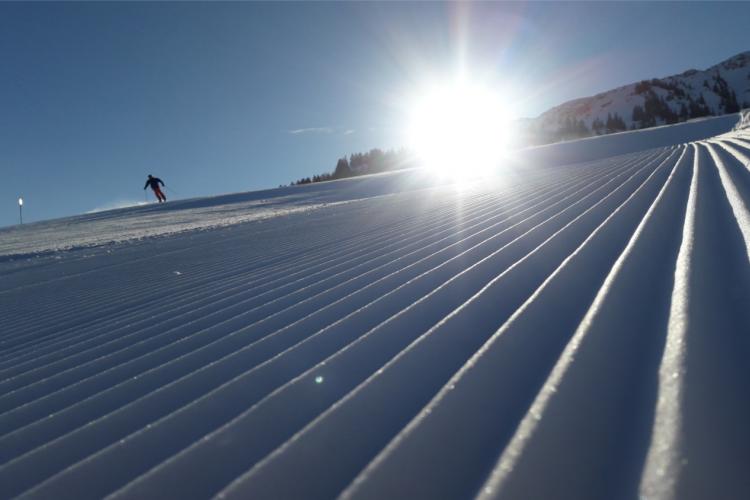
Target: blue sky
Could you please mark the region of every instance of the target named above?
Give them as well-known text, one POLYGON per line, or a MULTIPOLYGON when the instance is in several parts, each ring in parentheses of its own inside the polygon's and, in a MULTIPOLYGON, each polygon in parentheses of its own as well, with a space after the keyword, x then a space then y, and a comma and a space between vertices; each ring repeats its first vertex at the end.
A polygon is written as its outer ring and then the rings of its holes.
POLYGON ((18 222, 17 197, 23 194, 25 221, 53 218, 118 204, 142 201, 146 174, 153 173, 166 181, 171 197, 188 197, 268 188, 305 176, 332 170, 338 157, 375 148, 392 148, 404 145, 404 117, 409 98, 424 84, 451 78, 459 66, 490 85, 503 90, 518 116, 535 116, 554 105, 645 78, 670 75, 691 68, 703 69, 750 47, 747 27, 750 3, 392 3, 0 3, 0 227, 18 222))

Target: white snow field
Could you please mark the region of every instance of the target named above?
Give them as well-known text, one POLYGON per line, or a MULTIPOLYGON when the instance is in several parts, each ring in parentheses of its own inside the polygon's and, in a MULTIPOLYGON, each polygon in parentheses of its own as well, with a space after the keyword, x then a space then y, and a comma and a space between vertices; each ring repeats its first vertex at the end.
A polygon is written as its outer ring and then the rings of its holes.
POLYGON ((459 184, 436 180, 418 170, 297 187, 135 207, 0 230, 0 498, 230 499, 391 499, 527 499, 746 499, 750 484, 750 131, 741 128, 716 137, 717 121, 671 128, 670 143, 654 147, 648 130, 604 137, 619 155, 590 159, 597 139, 559 146, 568 161, 577 147, 584 162, 554 165, 555 147, 523 155, 491 180, 459 184))

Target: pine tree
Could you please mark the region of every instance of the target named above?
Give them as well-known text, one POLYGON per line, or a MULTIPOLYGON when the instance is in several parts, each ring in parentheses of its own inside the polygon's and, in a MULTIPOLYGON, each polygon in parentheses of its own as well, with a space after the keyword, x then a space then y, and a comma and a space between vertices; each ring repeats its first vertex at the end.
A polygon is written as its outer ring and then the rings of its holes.
POLYGON ((680 121, 685 121, 687 120, 689 116, 688 109, 684 102, 682 102, 680 107, 679 116, 680 121))
POLYGON ((636 105, 633 109, 632 117, 632 121, 639 124, 639 125, 644 121, 645 117, 644 111, 642 107, 640 105, 636 105))
POLYGON ((351 175, 351 170, 350 165, 346 158, 347 157, 343 157, 338 160, 333 176, 338 179, 348 177, 351 175))
POLYGON ((592 125, 592 131, 597 135, 601 135, 604 133, 605 129, 605 125, 602 121, 602 120, 597 117, 597 118, 593 120, 592 125))

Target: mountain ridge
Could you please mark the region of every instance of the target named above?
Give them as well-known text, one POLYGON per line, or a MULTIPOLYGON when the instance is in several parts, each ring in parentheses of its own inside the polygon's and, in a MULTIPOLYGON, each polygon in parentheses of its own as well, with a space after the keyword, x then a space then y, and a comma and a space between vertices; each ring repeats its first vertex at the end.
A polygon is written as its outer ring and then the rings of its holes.
POLYGON ((522 142, 528 144, 543 144, 628 130, 634 130, 675 123, 706 116, 715 116, 737 112, 741 109, 750 107, 750 51, 744 51, 703 70, 689 69, 679 74, 635 82, 590 96, 574 99, 553 107, 534 118, 526 119, 520 122, 522 142))

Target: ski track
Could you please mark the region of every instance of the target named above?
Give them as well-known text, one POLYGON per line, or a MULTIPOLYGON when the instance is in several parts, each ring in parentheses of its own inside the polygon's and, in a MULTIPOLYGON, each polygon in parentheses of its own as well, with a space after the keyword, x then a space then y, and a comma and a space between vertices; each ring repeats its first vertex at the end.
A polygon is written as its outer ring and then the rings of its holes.
MULTIPOLYGON (((284 201, 262 200, 282 215, 267 218, 233 212, 241 224, 0 259, 0 498, 371 498, 732 499, 750 492, 750 305, 750 137, 745 129, 699 141, 565 166, 520 165, 493 180, 388 191, 400 174, 374 178, 375 194, 331 203, 323 194, 346 189, 348 180, 296 194, 309 193, 308 210, 285 210, 284 201)), ((87 224, 116 224, 111 214, 91 214, 87 224)))

